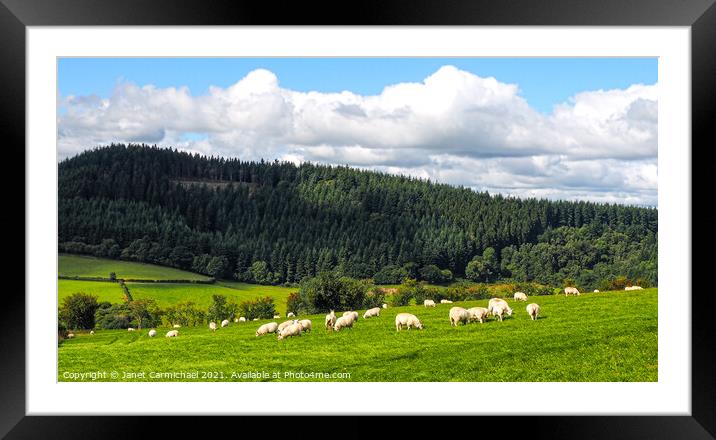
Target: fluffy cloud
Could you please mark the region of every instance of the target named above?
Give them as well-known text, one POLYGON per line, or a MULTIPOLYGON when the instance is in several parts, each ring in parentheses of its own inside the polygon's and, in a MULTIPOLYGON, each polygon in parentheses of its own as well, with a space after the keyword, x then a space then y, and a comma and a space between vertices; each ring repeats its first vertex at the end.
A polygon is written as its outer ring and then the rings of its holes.
POLYGON ((586 91, 557 106, 551 114, 538 113, 520 96, 518 86, 479 76, 446 65, 419 83, 402 83, 388 86, 379 95, 363 96, 347 91, 340 93, 300 92, 282 88, 275 74, 259 68, 227 88, 211 87, 206 95, 194 96, 185 88, 161 88, 120 83, 109 98, 82 95, 58 98, 58 148, 61 159, 93 146, 115 142, 142 142, 172 146, 201 153, 237 156, 245 159, 276 158, 298 162, 309 160, 405 174, 507 194, 552 198, 579 199, 656 205, 657 86, 636 84, 626 89, 586 91), (203 133, 201 140, 184 137, 186 133, 203 133))

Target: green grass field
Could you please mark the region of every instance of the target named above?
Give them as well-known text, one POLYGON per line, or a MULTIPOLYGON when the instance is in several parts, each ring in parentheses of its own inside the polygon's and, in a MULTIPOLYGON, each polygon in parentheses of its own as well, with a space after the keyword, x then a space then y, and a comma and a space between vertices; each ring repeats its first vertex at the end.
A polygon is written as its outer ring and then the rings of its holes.
POLYGON ((58 275, 64 276, 99 277, 108 278, 110 272, 115 272, 117 278, 130 279, 171 280, 207 280, 207 276, 172 268, 156 265, 99 258, 95 257, 64 254, 60 254, 58 264, 58 275))
POLYGON ((98 302, 106 301, 112 303, 119 303, 124 301, 124 293, 121 287, 117 283, 111 282, 83 281, 59 279, 58 282, 58 298, 60 306, 64 298, 76 293, 84 293, 94 295, 98 297, 98 302))
POLYGON ((510 302, 516 312, 502 323, 491 319, 486 324, 475 323, 455 328, 449 325, 448 309, 456 304, 465 307, 487 304, 486 300, 442 305, 426 309, 419 305, 382 309, 380 317, 365 320, 361 317, 354 328, 335 333, 323 329, 323 315, 309 316, 314 325, 314 332, 280 341, 273 335, 255 338, 255 330, 263 321, 234 324, 213 333, 206 327, 181 328, 179 338, 165 338, 166 328, 158 329, 158 337, 149 338, 146 331, 98 330, 94 336, 84 333, 63 342, 59 348, 58 381, 89 380, 75 375, 80 373, 105 372, 108 376, 101 381, 124 380, 154 381, 159 380, 231 381, 236 380, 414 381, 657 381, 657 288, 642 291, 590 293, 577 297, 553 296, 531 297, 528 302, 537 302, 542 308, 542 316, 536 321, 531 321, 525 311, 525 303, 510 302), (423 322, 426 329, 395 332, 394 315, 404 311, 415 313, 423 322), (198 374, 197 378, 159 379, 150 377, 151 373, 189 372, 198 374), (286 372, 325 373, 330 377, 301 379, 283 376, 286 372), (246 378, 241 375, 251 372, 268 372, 269 378, 246 378), (144 373, 144 377, 122 378, 123 372, 144 373), (118 378, 111 378, 111 371, 117 372, 118 378))

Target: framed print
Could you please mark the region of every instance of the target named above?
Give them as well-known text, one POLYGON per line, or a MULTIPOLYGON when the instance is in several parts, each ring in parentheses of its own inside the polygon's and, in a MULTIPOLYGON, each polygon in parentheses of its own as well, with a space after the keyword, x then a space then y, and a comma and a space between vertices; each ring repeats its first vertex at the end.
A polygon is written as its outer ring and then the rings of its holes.
MULTIPOLYGON (((476 415, 475 423, 502 424, 511 415, 515 431, 561 437, 712 438, 715 431, 711 297, 692 280, 692 189, 692 174, 693 145, 703 143, 713 115, 716 11, 710 2, 573 5, 569 2, 502 4, 380 2, 317 20, 312 6, 277 9, 239 3, 208 10, 192 2, 123 3, 81 2, 70 4, 5 1, 0 9, 3 35, 3 132, 24 186, 24 216, 11 216, 24 235, 22 283, 16 266, 6 276, 26 295, 7 295, 3 307, 2 434, 12 437, 120 436, 137 415, 172 416, 171 432, 183 433, 198 415, 242 416, 238 423, 264 423, 247 415, 413 416, 476 415)), ((337 427, 367 423, 363 418, 332 418, 337 427)), ((235 418, 221 418, 233 433, 235 418)))

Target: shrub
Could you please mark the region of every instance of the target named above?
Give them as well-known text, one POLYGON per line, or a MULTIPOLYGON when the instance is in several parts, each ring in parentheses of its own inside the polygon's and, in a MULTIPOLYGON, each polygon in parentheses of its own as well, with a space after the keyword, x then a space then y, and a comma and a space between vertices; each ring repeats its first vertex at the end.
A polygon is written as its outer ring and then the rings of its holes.
POLYGON ((95 313, 96 327, 102 329, 125 329, 133 325, 132 320, 132 311, 131 311, 128 303, 121 303, 119 304, 109 305, 109 307, 99 307, 95 313))
POLYGON ((381 307, 384 302, 385 304, 385 291, 382 289, 374 289, 366 293, 363 304, 363 308, 368 309, 376 307, 381 307))
POLYGON ((275 307, 273 298, 266 296, 268 297, 260 298, 254 300, 242 302, 239 306, 240 314, 248 320, 252 320, 256 318, 261 319, 271 319, 275 314, 275 307))
POLYGON ((408 279, 402 284, 397 289, 397 290, 392 296, 391 301, 391 305, 396 306, 404 306, 409 304, 411 300, 415 298, 417 291, 419 296, 421 295, 421 287, 419 283, 414 279, 408 279))
POLYGON ((212 321, 216 322, 220 322, 229 317, 229 314, 227 310, 226 303, 227 301, 225 296, 221 295, 212 295, 212 302, 209 307, 207 311, 206 318, 207 322, 212 321))
POLYGON ((384 267, 376 273, 374 274, 373 279, 376 284, 396 284, 401 283, 408 278, 409 274, 407 268, 391 265, 384 267))
POLYGON ((116 273, 114 272, 110 272, 109 275, 109 280, 112 281, 116 281, 117 277, 116 278, 116 273))
POLYGON ((297 315, 301 310, 301 298, 298 292, 293 292, 288 295, 287 302, 287 313, 292 312, 297 315))
POLYGON ((139 299, 127 303, 132 320, 132 324, 138 328, 154 327, 160 324, 162 312, 153 299, 139 299))
POLYGON ((60 319, 64 321, 68 328, 75 329, 92 329, 95 325, 95 313, 99 306, 97 302, 97 296, 90 295, 83 293, 76 293, 64 298, 60 313, 60 319))
POLYGON ((162 320, 165 325, 170 326, 177 324, 184 326, 204 325, 206 313, 195 306, 193 302, 189 301, 178 302, 175 306, 166 308, 162 316, 162 320))
POLYGON ((346 277, 339 277, 337 273, 333 272, 323 272, 313 278, 306 278, 301 283, 299 293, 301 310, 310 313, 323 313, 329 310, 354 309, 363 307, 367 292, 370 288, 368 281, 362 280, 357 280, 346 277))
POLYGON ((66 337, 68 333, 67 326, 63 320, 62 319, 58 319, 58 343, 63 341, 66 337))

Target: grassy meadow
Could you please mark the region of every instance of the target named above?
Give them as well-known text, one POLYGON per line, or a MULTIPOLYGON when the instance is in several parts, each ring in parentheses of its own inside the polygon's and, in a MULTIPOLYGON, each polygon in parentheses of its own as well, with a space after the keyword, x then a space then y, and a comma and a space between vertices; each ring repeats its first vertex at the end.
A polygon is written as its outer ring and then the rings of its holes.
POLYGON ((109 376, 96 378, 102 381, 171 381, 298 380, 345 381, 658 381, 657 344, 657 288, 640 291, 589 293, 577 297, 537 296, 528 299, 541 305, 542 313, 537 321, 530 320, 525 310, 526 303, 509 301, 515 313, 501 322, 491 319, 487 322, 450 327, 447 311, 453 306, 486 306, 487 300, 459 302, 427 308, 421 306, 391 307, 380 311, 382 316, 365 320, 361 317, 354 327, 337 333, 326 331, 323 326, 324 315, 303 316, 313 321, 314 331, 279 342, 274 334, 255 338, 255 329, 268 320, 230 325, 213 333, 206 327, 180 328, 178 338, 164 338, 167 328, 158 328, 158 337, 148 338, 146 329, 134 332, 123 330, 96 330, 94 336, 82 331, 59 346, 58 381, 92 380, 81 373, 104 372, 109 376), (395 332, 394 317, 399 312, 415 313, 422 321, 426 329, 395 332), (197 377, 151 378, 156 373, 180 372, 196 374, 197 377), (301 372, 309 377, 286 376, 287 372, 301 372), (246 377, 255 372, 267 373, 268 377, 246 377), (132 373, 131 377, 123 377, 124 372, 132 373), (323 378, 310 373, 324 373, 323 378))
POLYGON ((58 261, 58 272, 59 276, 99 277, 108 278, 110 272, 115 272, 118 279, 166 280, 206 280, 210 277, 173 268, 149 264, 116 260, 80 255, 60 254, 58 261))

